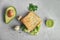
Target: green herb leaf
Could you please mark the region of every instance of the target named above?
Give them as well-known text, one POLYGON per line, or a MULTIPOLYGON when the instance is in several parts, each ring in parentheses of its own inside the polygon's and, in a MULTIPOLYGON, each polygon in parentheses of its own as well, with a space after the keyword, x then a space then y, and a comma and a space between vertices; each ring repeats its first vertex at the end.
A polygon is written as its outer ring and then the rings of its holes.
POLYGON ((32 2, 30 5, 29 3, 29 7, 28 10, 31 11, 36 11, 38 7, 37 5, 33 5, 32 2))

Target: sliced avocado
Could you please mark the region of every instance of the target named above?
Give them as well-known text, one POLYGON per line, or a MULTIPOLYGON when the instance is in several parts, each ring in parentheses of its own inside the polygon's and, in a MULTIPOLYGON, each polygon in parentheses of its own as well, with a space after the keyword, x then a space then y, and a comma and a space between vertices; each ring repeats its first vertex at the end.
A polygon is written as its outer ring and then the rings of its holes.
POLYGON ((40 29, 40 25, 36 25, 38 26, 31 32, 29 33, 32 35, 37 35, 40 29))
POLYGON ((32 35, 37 35, 40 29, 40 24, 38 25, 37 26, 35 29, 30 32, 28 31, 24 24, 23 25, 22 23, 21 28, 23 31, 28 33, 32 35))
POLYGON ((16 11, 15 7, 11 6, 10 6, 6 9, 5 16, 5 23, 8 24, 11 20, 15 18, 17 12, 16 11), (10 15, 9 10, 11 12, 10 10, 14 10, 12 12, 10 15))
POLYGON ((32 35, 35 35, 35 32, 33 31, 29 33, 32 35))

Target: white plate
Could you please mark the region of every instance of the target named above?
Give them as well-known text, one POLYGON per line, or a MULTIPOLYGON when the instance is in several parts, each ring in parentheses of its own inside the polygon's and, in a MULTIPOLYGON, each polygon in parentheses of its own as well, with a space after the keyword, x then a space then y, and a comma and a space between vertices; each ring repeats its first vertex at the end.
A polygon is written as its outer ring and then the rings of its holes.
POLYGON ((60 40, 60 0, 0 0, 0 40, 60 40), (41 28, 39 34, 35 36, 33 36, 24 32, 20 30, 19 32, 12 30, 11 27, 13 27, 15 25, 20 25, 20 24, 16 19, 12 20, 9 24, 5 24, 3 20, 3 14, 5 14, 4 11, 5 8, 9 6, 15 6, 15 7, 17 11, 17 17, 18 15, 22 15, 22 16, 26 14, 27 11, 28 13, 28 7, 29 3, 32 3, 38 5, 39 9, 37 10, 36 14, 40 16, 43 22, 41 26, 41 28), (49 28, 45 26, 44 21, 46 17, 49 18, 53 19, 54 21, 54 27, 53 28, 49 28))

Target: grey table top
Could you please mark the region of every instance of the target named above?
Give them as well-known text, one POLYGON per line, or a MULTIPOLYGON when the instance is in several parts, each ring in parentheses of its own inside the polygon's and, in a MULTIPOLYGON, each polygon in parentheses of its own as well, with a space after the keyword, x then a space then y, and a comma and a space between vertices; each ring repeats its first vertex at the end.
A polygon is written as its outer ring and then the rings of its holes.
POLYGON ((60 40, 60 0, 0 0, 0 40, 60 40), (11 27, 13 27, 15 25, 20 25, 20 24, 16 19, 12 20, 9 24, 5 24, 3 20, 4 8, 12 5, 13 7, 14 5, 17 11, 17 17, 19 15, 23 15, 28 11, 27 8, 29 4, 29 3, 33 3, 37 5, 38 5, 39 9, 37 11, 37 15, 39 15, 43 21, 43 23, 42 23, 40 31, 38 35, 34 36, 28 34, 22 31, 21 30, 17 32, 17 31, 12 30, 11 27), (49 28, 44 25, 44 19, 47 17, 53 19, 55 23, 53 28, 49 28))

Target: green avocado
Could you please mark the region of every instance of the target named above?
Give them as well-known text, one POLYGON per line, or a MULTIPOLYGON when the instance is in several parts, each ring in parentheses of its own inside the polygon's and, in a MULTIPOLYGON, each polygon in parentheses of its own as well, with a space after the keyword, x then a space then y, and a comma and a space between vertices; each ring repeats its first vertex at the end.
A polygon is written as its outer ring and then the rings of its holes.
POLYGON ((49 20, 46 20, 46 26, 49 27, 53 27, 54 23, 55 22, 51 19, 47 19, 49 20))
POLYGON ((13 20, 15 17, 17 12, 16 11, 15 7, 11 6, 8 7, 6 10, 6 12, 5 12, 5 22, 7 25, 11 20, 13 20), (13 10, 12 14, 11 12, 9 13, 8 11, 10 10, 13 10), (10 13, 11 13, 11 14, 10 13))
POLYGON ((35 29, 30 32, 28 31, 24 24, 22 24, 21 27, 22 31, 26 32, 32 35, 37 35, 40 30, 40 24, 38 25, 37 26, 35 29))

